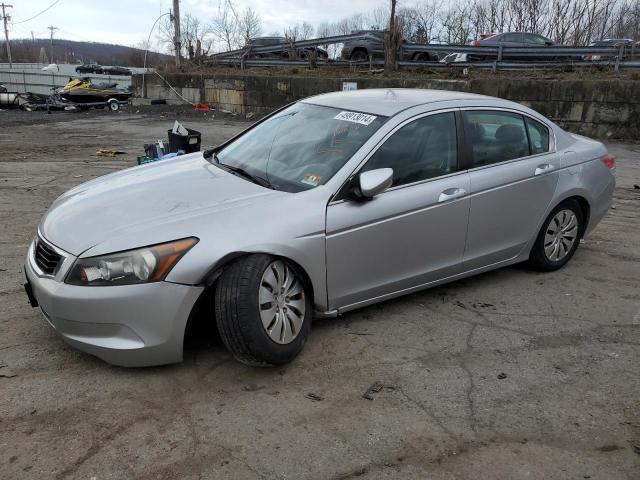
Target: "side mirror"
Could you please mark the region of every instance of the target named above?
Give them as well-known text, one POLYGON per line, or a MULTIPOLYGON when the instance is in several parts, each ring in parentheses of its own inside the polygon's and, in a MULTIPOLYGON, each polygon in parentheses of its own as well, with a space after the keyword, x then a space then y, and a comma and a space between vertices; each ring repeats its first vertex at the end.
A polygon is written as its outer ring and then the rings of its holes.
POLYGON ((365 199, 370 199, 388 189, 392 185, 393 179, 393 169, 389 168, 382 168, 360 173, 358 177, 358 188, 360 196, 365 199))

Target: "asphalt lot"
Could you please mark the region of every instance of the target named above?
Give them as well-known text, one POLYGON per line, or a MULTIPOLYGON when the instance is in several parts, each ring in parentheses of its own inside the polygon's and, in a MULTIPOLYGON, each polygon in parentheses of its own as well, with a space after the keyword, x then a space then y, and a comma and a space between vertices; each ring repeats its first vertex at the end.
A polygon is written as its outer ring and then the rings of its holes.
MULTIPOLYGON (((619 163, 614 208, 563 270, 549 274, 533 273, 517 265, 350 313, 341 318, 316 321, 303 354, 287 367, 255 370, 235 362, 217 342, 189 349, 182 364, 149 369, 119 369, 66 346, 37 311, 29 307, 22 289, 22 261, 41 215, 60 193, 90 178, 133 165, 145 142, 166 136, 176 114, 160 107, 135 114, 0 112, 0 324, 0 478, 193 479, 410 479, 636 479, 640 477, 640 194, 640 145, 609 144, 619 163), (95 157, 98 146, 128 152, 115 158, 95 157), (376 381, 384 386, 368 400, 362 394, 376 381)), ((213 145, 243 128, 247 123, 222 115, 182 114, 183 124, 203 132, 203 145, 213 145)))

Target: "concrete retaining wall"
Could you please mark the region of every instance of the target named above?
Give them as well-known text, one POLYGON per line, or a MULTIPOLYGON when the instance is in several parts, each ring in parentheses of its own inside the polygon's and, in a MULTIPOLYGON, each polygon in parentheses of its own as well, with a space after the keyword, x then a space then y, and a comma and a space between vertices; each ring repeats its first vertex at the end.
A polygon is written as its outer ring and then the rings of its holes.
MULTIPOLYGON (((422 88, 456 90, 495 96, 515 101, 533 108, 570 131, 598 138, 620 138, 640 140, 640 81, 630 80, 564 80, 511 78, 503 77, 454 80, 409 78, 339 78, 292 76, 220 76, 177 74, 167 76, 167 80, 183 96, 193 102, 204 102, 217 108, 240 114, 265 114, 287 103, 312 95, 343 89, 343 82, 356 82, 359 89, 389 87, 422 88)), ((145 88, 146 98, 157 99, 180 100, 157 76, 147 76, 145 88)), ((139 96, 143 96, 141 76, 135 75, 132 83, 139 96)))

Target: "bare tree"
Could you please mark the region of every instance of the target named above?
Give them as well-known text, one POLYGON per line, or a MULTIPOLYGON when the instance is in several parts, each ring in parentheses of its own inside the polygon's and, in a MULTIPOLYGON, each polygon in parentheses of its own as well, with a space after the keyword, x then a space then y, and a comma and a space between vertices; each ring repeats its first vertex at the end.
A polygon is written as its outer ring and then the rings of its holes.
MULTIPOLYGON (((189 13, 187 13, 181 17, 180 28, 180 41, 182 48, 182 56, 191 60, 200 60, 200 57, 207 54, 211 50, 214 39, 212 26, 203 22, 197 17, 189 13), (197 46, 200 45, 199 52, 197 46)), ((173 23, 169 17, 164 17, 159 24, 158 31, 156 38, 161 47, 168 52, 172 52, 174 45, 174 27, 173 23)))
POLYGON ((199 62, 203 56, 207 55, 212 48, 214 39, 212 26, 204 23, 198 18, 188 13, 182 17, 180 30, 181 34, 181 44, 186 46, 187 52, 190 59, 199 62))
MULTIPOLYGON (((542 34, 560 43, 578 45, 607 37, 640 39, 640 0, 403 0, 395 9, 394 24, 404 38, 413 42, 427 43, 436 39, 454 44, 463 44, 485 33, 496 33, 510 31, 521 31, 542 34)), ((340 19, 331 24, 324 24, 317 31, 317 36, 326 36, 325 31, 336 35, 349 34, 357 30, 370 29, 387 30, 391 25, 391 10, 396 2, 390 0, 381 7, 340 19)), ((300 38, 300 26, 294 36, 300 38)))
MULTIPOLYGON (((325 21, 326 22, 322 22, 317 26, 315 34, 316 38, 324 38, 332 36, 336 34, 334 28, 330 23, 325 21)), ((333 44, 324 44, 320 46, 328 52, 329 58, 335 58, 337 53, 337 45, 333 44)))
POLYGON ((294 43, 301 40, 309 39, 313 37, 314 29, 312 25, 306 21, 301 24, 297 24, 293 26, 286 28, 284 32, 285 39, 289 47, 289 59, 297 59, 299 51, 294 47, 294 43))
POLYGON ((231 0, 227 0, 219 5, 218 12, 214 18, 212 24, 212 32, 215 37, 223 46, 227 50, 232 50, 241 46, 242 38, 240 31, 238 16, 231 0))
POLYGON ((405 28, 410 27, 410 35, 407 37, 412 41, 418 43, 428 43, 436 37, 438 28, 437 15, 438 11, 442 8, 442 4, 441 0, 429 0, 416 3, 413 7, 406 9, 406 17, 405 28))
POLYGON ((375 30, 382 30, 387 27, 390 16, 390 7, 386 4, 376 8, 370 12, 369 19, 369 23, 368 28, 375 30))
POLYGON ((249 43, 250 39, 259 36, 262 31, 262 24, 261 19, 255 10, 250 7, 246 7, 241 13, 238 20, 238 28, 243 41, 245 45, 249 43))

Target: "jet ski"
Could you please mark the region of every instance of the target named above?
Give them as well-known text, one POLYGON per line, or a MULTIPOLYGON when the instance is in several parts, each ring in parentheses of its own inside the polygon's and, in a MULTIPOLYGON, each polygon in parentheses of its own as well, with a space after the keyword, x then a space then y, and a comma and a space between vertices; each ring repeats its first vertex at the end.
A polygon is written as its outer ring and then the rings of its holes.
POLYGON ((133 94, 126 90, 116 88, 118 83, 92 83, 89 77, 80 79, 72 79, 63 87, 57 92, 61 98, 70 102, 79 103, 93 103, 106 102, 111 99, 115 99, 119 101, 127 101, 133 94))

